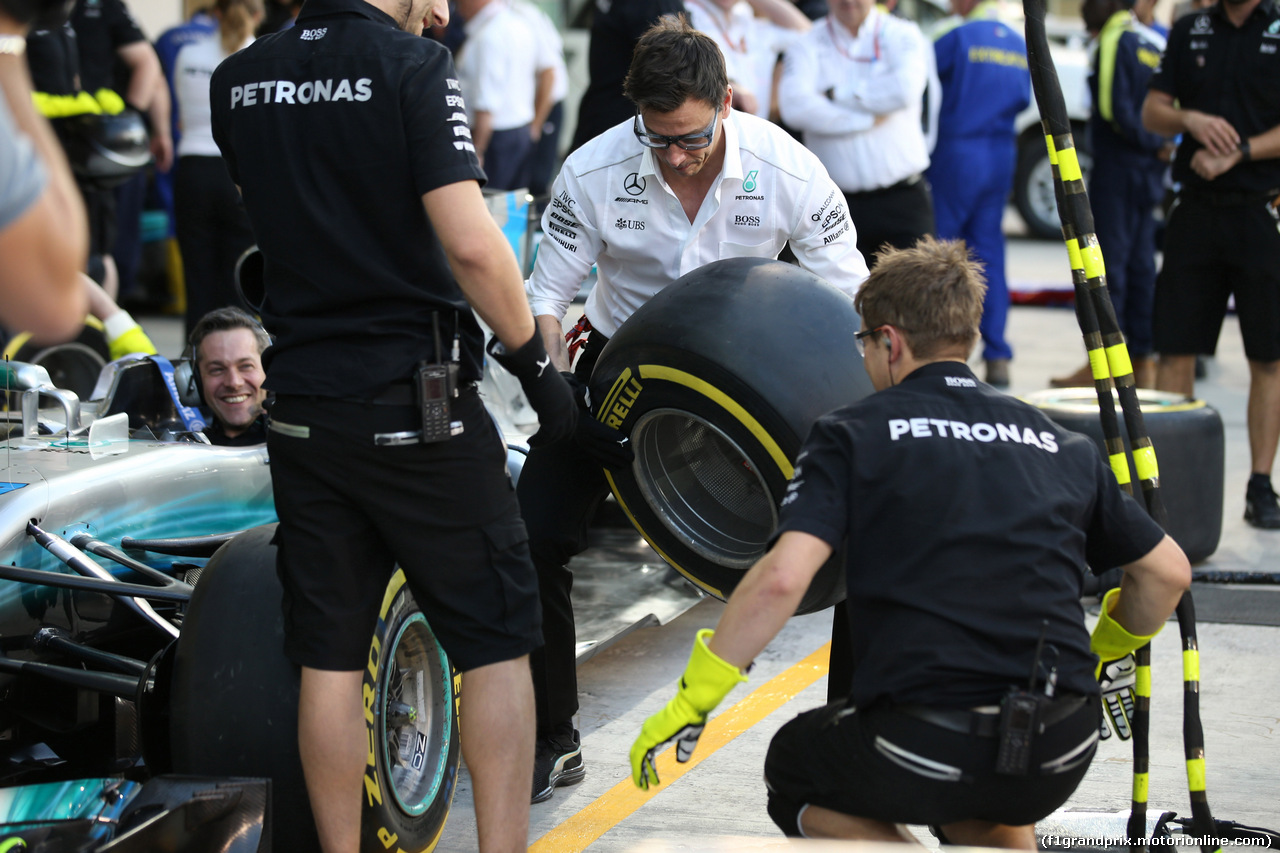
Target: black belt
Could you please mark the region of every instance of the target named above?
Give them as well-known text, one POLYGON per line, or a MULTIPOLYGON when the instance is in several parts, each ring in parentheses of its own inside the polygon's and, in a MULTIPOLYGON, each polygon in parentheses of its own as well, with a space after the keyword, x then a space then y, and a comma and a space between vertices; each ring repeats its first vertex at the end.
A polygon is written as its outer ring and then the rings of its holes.
POLYGON ((1280 189, 1273 189, 1265 191, 1217 191, 1194 188, 1184 188, 1181 193, 1187 200, 1213 207, 1241 206, 1260 203, 1269 202, 1280 198, 1280 189))
MULTIPOLYGON (((945 709, 913 705, 896 705, 892 709, 950 731, 980 737, 997 737, 1000 718, 998 706, 990 706, 991 710, 959 709, 945 709)), ((1089 697, 1080 695, 1059 698, 1041 710, 1040 721, 1042 728, 1046 729, 1065 719, 1085 705, 1089 697)))
POLYGON ((888 186, 862 191, 850 191, 843 193, 847 196, 870 197, 910 188, 920 183, 924 177, 922 173, 916 173, 893 184, 888 186))
MULTIPOLYGON (((370 397, 350 397, 338 398, 346 402, 359 403, 369 405, 402 406, 412 406, 417 404, 416 390, 412 382, 402 381, 393 383, 377 395, 370 397)), ((459 396, 475 389, 478 384, 474 381, 460 383, 457 392, 459 396)))

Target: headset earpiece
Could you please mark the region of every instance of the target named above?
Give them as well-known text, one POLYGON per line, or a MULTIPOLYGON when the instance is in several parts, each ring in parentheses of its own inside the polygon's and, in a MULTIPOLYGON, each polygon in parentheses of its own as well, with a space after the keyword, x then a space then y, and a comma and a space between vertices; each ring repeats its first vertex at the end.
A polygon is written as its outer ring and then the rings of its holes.
POLYGON ((180 359, 174 363, 174 377, 180 400, 183 404, 195 408, 200 408, 204 407, 202 382, 193 354, 193 347, 188 344, 180 359))

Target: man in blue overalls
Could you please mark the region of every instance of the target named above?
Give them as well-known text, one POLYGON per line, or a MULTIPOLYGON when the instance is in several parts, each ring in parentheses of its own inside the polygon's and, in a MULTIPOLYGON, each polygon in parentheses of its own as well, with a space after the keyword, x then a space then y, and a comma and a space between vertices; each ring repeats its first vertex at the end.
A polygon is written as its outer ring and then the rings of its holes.
POLYGON ((942 86, 942 103, 938 123, 938 138, 927 175, 933 192, 937 232, 941 239, 964 239, 985 267, 988 286, 981 325, 988 384, 1006 388, 1009 381, 1008 366, 1013 354, 1004 333, 1009 302, 1005 273, 1005 243, 1001 227, 1004 208, 1012 187, 1016 157, 1015 118, 1030 102, 1030 83, 1025 42, 1015 30, 998 20, 995 0, 952 0, 953 15, 934 36, 938 73, 942 86))
MULTIPOLYGON (((1141 113, 1149 82, 1163 49, 1154 32, 1136 24, 1130 0, 1087 0, 1082 9, 1087 29, 1096 37, 1089 81, 1092 105, 1088 129, 1093 160, 1088 188, 1097 236, 1102 250, 1111 300, 1133 361, 1134 374, 1139 387, 1155 387, 1155 364, 1152 358, 1152 313, 1156 275, 1154 209, 1163 194, 1162 176, 1172 149, 1167 139, 1142 127, 1141 113)), ((1087 364, 1073 375, 1050 380, 1055 387, 1092 385, 1092 374, 1087 364)))

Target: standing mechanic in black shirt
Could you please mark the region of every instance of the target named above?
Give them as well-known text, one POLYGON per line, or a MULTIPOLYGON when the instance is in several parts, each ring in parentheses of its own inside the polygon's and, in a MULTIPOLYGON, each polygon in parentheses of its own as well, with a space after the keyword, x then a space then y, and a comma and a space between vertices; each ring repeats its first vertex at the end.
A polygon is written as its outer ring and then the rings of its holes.
POLYGON ((1055 425, 1036 409, 979 383, 965 362, 978 336, 985 286, 962 244, 925 239, 913 249, 884 253, 855 300, 864 324, 858 338, 876 394, 820 418, 806 440, 785 498, 774 545, 737 586, 714 632, 700 631, 677 697, 647 721, 631 752, 634 781, 643 788, 658 778, 651 761, 658 744, 677 737, 677 755, 687 759, 708 715, 790 616, 819 567, 847 540, 847 603, 855 660, 851 698, 802 715, 778 731, 764 765, 770 814, 786 835, 909 841, 899 824, 935 824, 951 843, 1035 849, 1033 824, 1067 800, 1088 768, 1099 734, 1097 662, 1123 658, 1157 632, 1190 582, 1190 568, 1180 549, 1119 487, 1090 442, 1055 425), (1095 572, 1123 565, 1122 587, 1108 594, 1091 642, 1079 599, 1085 563, 1095 572), (1022 718, 1032 735, 1028 752, 1009 749, 1000 766, 1002 700, 1011 710, 1034 705, 1039 725, 1022 718))
POLYGON ((394 564, 398 562, 441 645, 464 676, 462 748, 473 778, 480 850, 525 850, 534 736, 533 696, 527 654, 541 642, 537 584, 506 463, 505 446, 477 393, 483 339, 469 302, 496 333, 489 351, 519 378, 543 425, 530 444, 566 436, 575 426, 572 394, 544 355, 512 250, 484 207, 478 167, 452 62, 443 46, 419 36, 426 22, 448 23, 446 0, 308 0, 294 28, 259 40, 221 63, 211 83, 214 134, 234 180, 239 184, 265 261, 264 324, 276 340, 266 353, 267 387, 276 394, 268 438, 279 530, 279 568, 284 586, 286 653, 302 667, 298 738, 309 795, 325 851, 357 850, 366 750, 360 684, 378 608, 394 564), (443 428, 415 398, 415 367, 425 360, 457 375, 443 428))
POLYGON ((1196 354, 1213 354, 1229 297, 1234 294, 1251 377, 1247 413, 1252 473, 1246 492, 1245 519, 1255 527, 1280 530, 1280 508, 1270 478, 1280 439, 1280 210, 1280 9, 1275 0, 1224 0, 1216 5, 1175 21, 1162 61, 1151 80, 1142 118, 1147 129, 1166 136, 1183 135, 1173 166, 1173 179, 1182 187, 1167 220, 1164 264, 1156 285, 1153 322, 1154 348, 1159 354, 1157 388, 1192 395, 1196 354))

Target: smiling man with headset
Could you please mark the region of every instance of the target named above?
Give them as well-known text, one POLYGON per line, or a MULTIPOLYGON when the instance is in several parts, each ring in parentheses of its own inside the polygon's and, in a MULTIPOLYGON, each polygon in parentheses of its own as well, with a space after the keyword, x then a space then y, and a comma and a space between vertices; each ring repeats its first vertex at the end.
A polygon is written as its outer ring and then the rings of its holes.
POLYGON ((211 444, 225 446, 245 446, 264 443, 266 439, 266 417, 264 408, 267 392, 262 386, 265 376, 260 354, 270 345, 270 337, 256 320, 239 308, 225 307, 206 313, 195 325, 189 338, 192 367, 192 382, 201 399, 201 404, 213 414, 213 421, 204 431, 211 444))

